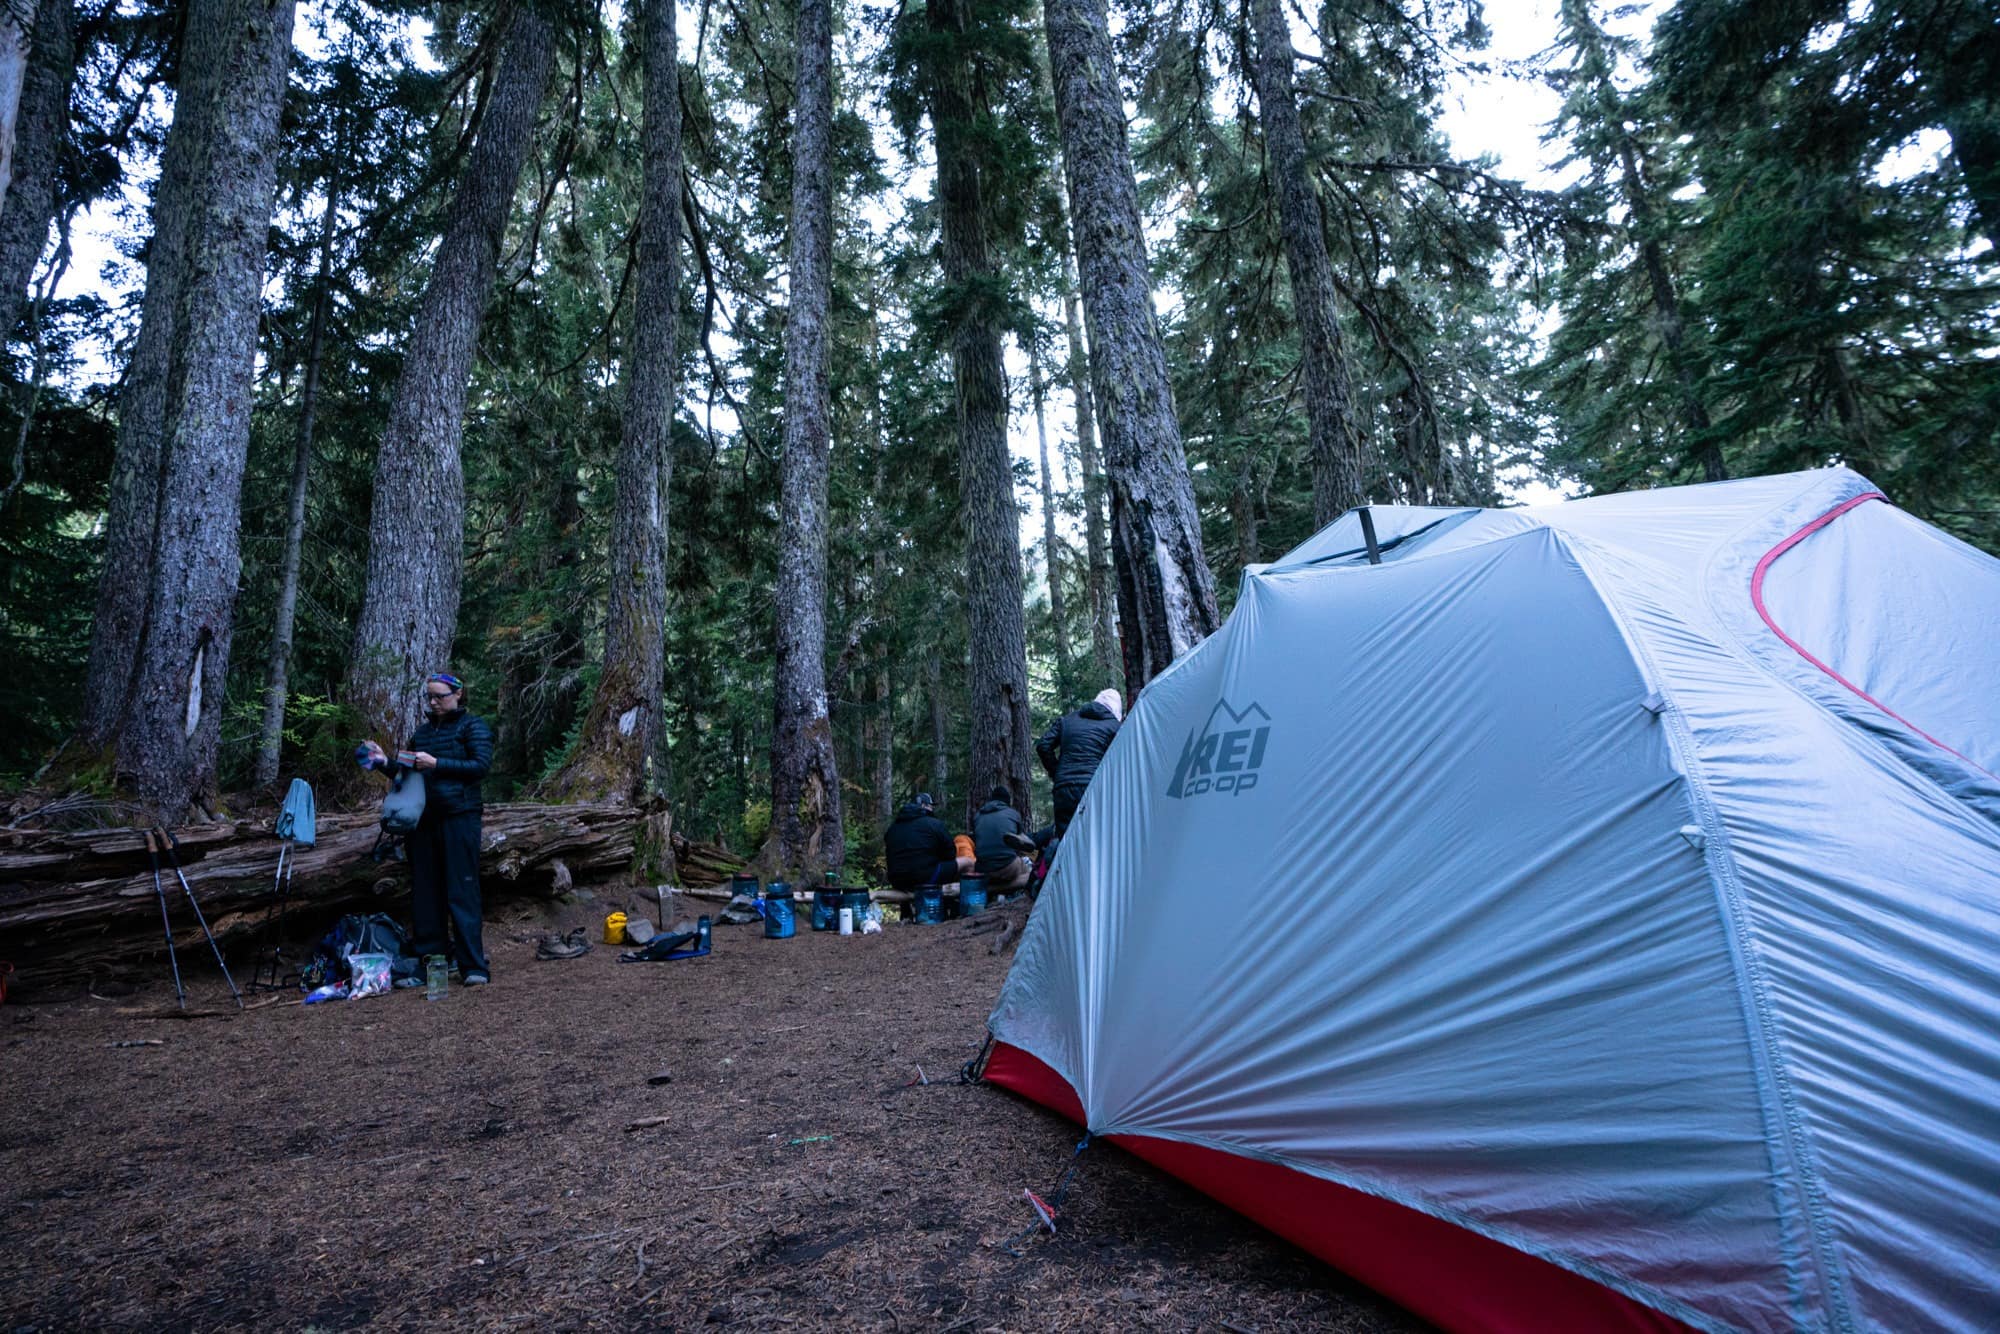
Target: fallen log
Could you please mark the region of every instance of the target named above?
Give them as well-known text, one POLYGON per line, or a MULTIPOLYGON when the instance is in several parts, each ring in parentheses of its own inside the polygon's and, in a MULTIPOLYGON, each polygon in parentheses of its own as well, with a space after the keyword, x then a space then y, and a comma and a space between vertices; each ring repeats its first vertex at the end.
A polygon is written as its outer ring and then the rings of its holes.
MULTIPOLYGON (((127 829, 61 832, 0 829, 0 956, 14 962, 25 983, 71 978, 159 950, 164 942, 152 872, 141 833, 127 829)), ((624 805, 495 804, 484 811, 481 870, 487 901, 564 892, 569 883, 629 875, 643 814, 624 805)), ((384 910, 406 915, 409 870, 402 860, 374 861, 379 817, 371 813, 321 815, 314 847, 296 847, 291 856, 290 903, 309 922, 321 921, 334 910, 384 910)), ((268 824, 238 821, 176 829, 181 867, 218 937, 239 937, 262 926, 276 901, 274 878, 280 845, 268 824)), ((202 948, 199 930, 168 864, 161 869, 177 949, 202 948)))

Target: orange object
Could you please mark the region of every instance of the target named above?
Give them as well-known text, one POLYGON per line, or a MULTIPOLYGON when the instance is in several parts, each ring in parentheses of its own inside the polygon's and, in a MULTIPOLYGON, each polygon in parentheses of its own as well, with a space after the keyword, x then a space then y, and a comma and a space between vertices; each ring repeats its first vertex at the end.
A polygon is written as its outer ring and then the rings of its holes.
POLYGON ((975 845, 973 840, 969 835, 961 833, 954 836, 954 841, 956 853, 959 857, 975 857, 975 845))

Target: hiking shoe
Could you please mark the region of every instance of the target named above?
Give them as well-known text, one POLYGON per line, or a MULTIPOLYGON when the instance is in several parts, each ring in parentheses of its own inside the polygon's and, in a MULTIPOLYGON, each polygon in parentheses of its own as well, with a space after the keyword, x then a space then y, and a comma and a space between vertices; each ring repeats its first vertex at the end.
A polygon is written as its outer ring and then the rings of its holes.
POLYGON ((490 980, 488 974, 478 971, 474 971, 464 975, 463 985, 467 987, 480 986, 488 984, 490 980))
POLYGON ((1039 854, 1039 848, 1032 839, 1022 834, 1008 833, 1003 836, 1003 840, 1009 848, 1031 860, 1039 854))
POLYGON ((405 976, 395 978, 392 983, 393 989, 410 989, 425 986, 425 979, 420 976, 405 976))
POLYGON ((588 952, 590 947, 584 930, 579 929, 566 935, 551 933, 538 944, 535 957, 539 960, 558 960, 579 957, 588 952))

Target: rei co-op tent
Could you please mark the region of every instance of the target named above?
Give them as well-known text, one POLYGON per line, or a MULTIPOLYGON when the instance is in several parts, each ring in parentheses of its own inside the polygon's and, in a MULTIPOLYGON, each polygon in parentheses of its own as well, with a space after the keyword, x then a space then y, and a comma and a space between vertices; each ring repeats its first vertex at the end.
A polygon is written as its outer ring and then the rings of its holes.
POLYGON ((2000 1312, 2000 563, 1897 510, 1856 473, 1832 470, 1501 511, 1375 508, 1376 564, 1353 512, 1275 564, 1250 569, 1226 626, 1146 688, 1093 782, 994 1009, 987 1077, 1074 1117, 1443 1326, 1460 1329, 1996 1330, 2000 1312))

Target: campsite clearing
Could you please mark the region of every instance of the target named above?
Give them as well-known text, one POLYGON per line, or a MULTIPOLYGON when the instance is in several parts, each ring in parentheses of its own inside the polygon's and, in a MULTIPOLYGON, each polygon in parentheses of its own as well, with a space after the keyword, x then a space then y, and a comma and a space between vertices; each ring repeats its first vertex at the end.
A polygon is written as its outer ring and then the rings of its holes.
POLYGON ((0 1007, 0 1216, 0 1316, 8 1328, 423 1328, 448 1320, 477 1328, 736 1327, 923 1329, 1418 1330, 1420 1324, 1301 1252, 1115 1148, 1092 1147, 1054 1235, 1035 1238, 1018 1261, 999 1247, 1031 1220, 1023 1188, 1047 1194, 1078 1140, 1071 1124, 995 1088, 958 1083, 1011 957, 957 925, 888 928, 882 936, 763 939, 755 927, 718 927, 711 958, 667 964, 620 964, 606 945, 575 961, 534 962, 540 932, 602 922, 602 899, 544 918, 489 921, 496 983, 427 1004, 421 990, 307 1008, 285 1000, 236 1017, 213 970, 195 973, 191 1006, 217 1017, 177 1019, 165 977, 133 997, 0 1007))

